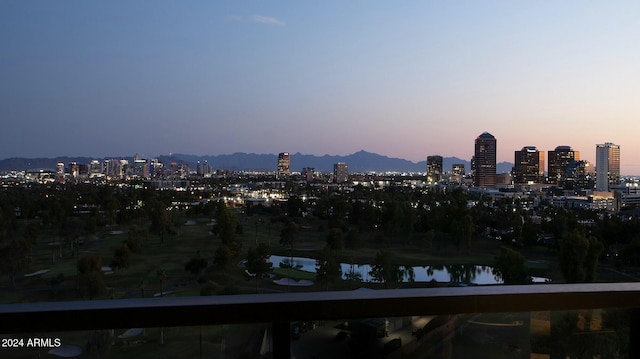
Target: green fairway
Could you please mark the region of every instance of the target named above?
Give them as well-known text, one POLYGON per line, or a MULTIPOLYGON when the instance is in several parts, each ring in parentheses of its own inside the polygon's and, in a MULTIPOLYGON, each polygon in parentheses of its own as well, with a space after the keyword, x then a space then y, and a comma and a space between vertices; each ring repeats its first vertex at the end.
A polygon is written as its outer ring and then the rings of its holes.
MULTIPOLYGON (((224 269, 216 269, 213 259, 216 249, 221 245, 221 238, 211 233, 211 218, 187 218, 189 225, 184 225, 172 233, 166 234, 162 240, 157 234, 149 233, 142 237, 140 252, 132 254, 130 266, 110 271, 105 268, 104 283, 106 288, 97 298, 121 298, 150 297, 164 291, 171 291, 171 296, 199 295, 201 287, 207 282, 214 283, 215 291, 221 293, 255 292, 255 283, 246 279, 244 266, 240 264, 249 248, 262 244, 268 244, 270 254, 311 258, 318 258, 322 249, 327 245, 327 222, 316 217, 303 219, 293 243, 289 245, 280 245, 280 232, 285 224, 272 221, 270 216, 247 216, 236 210, 237 221, 243 229, 235 235, 241 245, 241 254, 224 269), (207 267, 197 276, 185 270, 185 263, 198 256, 207 260, 207 267), (159 272, 164 273, 161 284, 159 272)), ((380 249, 392 251, 392 264, 408 266, 436 266, 462 264, 491 265, 502 243, 481 238, 475 239, 469 248, 455 248, 445 237, 437 236, 427 245, 420 234, 414 234, 409 238, 395 238, 394 242, 380 241, 380 233, 361 232, 362 244, 360 249, 341 249, 334 252, 337 260, 343 263, 372 264, 380 249)), ((12 289, 8 276, 1 278, 5 291, 0 297, 1 302, 89 299, 78 291, 79 285, 76 279, 78 258, 70 243, 57 236, 52 236, 44 229, 31 254, 31 263, 23 274, 47 270, 42 274, 26 277, 21 274, 16 279, 16 289, 12 289)), ((99 229, 95 235, 85 239, 78 249, 80 257, 91 254, 101 257, 103 267, 110 266, 114 252, 128 237, 129 225, 121 225, 99 229)), ((551 252, 534 248, 524 251, 528 266, 533 275, 554 278, 558 272, 551 252)), ((315 280, 316 274, 293 269, 275 268, 273 272, 277 278, 290 278, 296 280, 315 280)), ((258 288, 277 291, 282 289, 265 278, 258 288)), ((342 281, 331 285, 332 290, 346 289, 352 284, 342 281)), ((359 286, 380 286, 372 283, 360 283, 359 286)), ((314 286, 300 290, 319 290, 314 286)))

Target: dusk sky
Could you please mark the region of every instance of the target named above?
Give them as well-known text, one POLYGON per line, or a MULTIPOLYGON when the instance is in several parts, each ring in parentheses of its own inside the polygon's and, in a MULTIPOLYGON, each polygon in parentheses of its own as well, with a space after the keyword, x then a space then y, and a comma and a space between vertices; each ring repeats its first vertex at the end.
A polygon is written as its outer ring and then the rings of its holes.
POLYGON ((612 142, 621 146, 622 174, 640 174, 640 1, 477 1, 184 1, 58 1, 2 0, 0 4, 0 157, 129 156, 138 153, 149 157, 171 153, 214 155, 238 152, 348 155, 361 149, 418 162, 433 154, 471 159, 475 138, 485 130, 497 137, 498 161, 514 161, 514 151, 531 144, 546 152, 560 145, 571 145, 584 159, 594 162, 596 143, 612 142))

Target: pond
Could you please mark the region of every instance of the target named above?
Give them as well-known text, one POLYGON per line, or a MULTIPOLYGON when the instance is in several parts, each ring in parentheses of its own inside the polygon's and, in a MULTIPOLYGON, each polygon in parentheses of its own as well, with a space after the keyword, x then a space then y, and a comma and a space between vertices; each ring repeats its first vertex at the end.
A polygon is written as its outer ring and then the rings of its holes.
MULTIPOLYGON (((472 265, 457 265, 436 265, 414 266, 396 266, 399 278, 402 278, 401 282, 426 282, 433 281, 445 283, 457 283, 483 285, 503 283, 501 278, 498 278, 494 275, 492 266, 472 265)), ((286 265, 293 259, 293 267, 303 271, 316 273, 316 260, 311 258, 297 257, 288 257, 272 255, 268 258, 274 267, 279 267, 281 263, 286 265)), ((376 282, 369 273, 371 270, 371 265, 367 264, 360 264, 340 263, 343 275, 343 279, 349 279, 349 277, 358 277, 360 281, 369 282, 376 282)), ((538 283, 551 281, 546 278, 534 277, 533 281, 538 283)))

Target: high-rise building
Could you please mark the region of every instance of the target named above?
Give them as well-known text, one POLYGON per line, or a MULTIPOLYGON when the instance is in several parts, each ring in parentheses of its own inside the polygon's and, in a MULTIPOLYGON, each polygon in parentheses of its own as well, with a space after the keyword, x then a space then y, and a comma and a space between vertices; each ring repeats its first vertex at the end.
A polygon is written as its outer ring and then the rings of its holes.
POLYGON ((78 164, 78 179, 79 181, 83 181, 89 178, 90 172, 90 165, 88 164, 78 164))
POLYGON ((567 165, 565 179, 562 186, 566 189, 594 189, 594 167, 587 161, 581 160, 571 162, 567 165))
POLYGON ((596 145, 596 191, 609 191, 611 187, 620 183, 620 146, 609 142, 596 145))
POLYGON ((339 162, 334 164, 333 173, 334 171, 334 177, 333 179, 335 183, 341 183, 348 182, 349 179, 348 166, 345 162, 339 162))
POLYGON ((77 182, 79 178, 80 174, 80 167, 78 163, 76 162, 69 162, 68 167, 70 180, 73 182, 77 182))
POLYGON ((133 165, 130 169, 130 173, 127 174, 135 178, 150 178, 150 162, 142 158, 138 153, 134 157, 133 165))
POLYGON ((152 158, 150 162, 149 167, 149 172, 151 177, 155 179, 160 179, 165 178, 165 172, 166 170, 163 162, 156 158, 152 158))
POLYGON ((118 160, 120 161, 121 174, 120 179, 125 178, 125 177, 130 175, 131 170, 132 166, 127 159, 122 159, 118 160))
POLYGON ((427 182, 430 184, 438 183, 442 179, 443 169, 443 157, 439 155, 427 156, 427 182))
POLYGON ((58 182, 63 183, 64 183, 65 179, 65 166, 63 162, 58 162, 56 168, 56 178, 58 182))
POLYGON ((496 182, 496 140, 494 136, 487 132, 484 132, 475 139, 475 148, 473 162, 474 186, 479 187, 488 187, 495 186, 496 182))
POLYGON ((206 160, 202 163, 198 160, 197 167, 197 175, 203 177, 209 177, 213 171, 212 167, 210 166, 206 160))
POLYGON ((102 171, 101 164, 99 160, 93 160, 90 162, 89 175, 91 177, 97 177, 102 175, 102 171))
POLYGON ((464 177, 465 177, 466 173, 465 164, 463 163, 453 163, 452 166, 451 172, 451 176, 449 176, 449 181, 453 182, 454 183, 462 183, 464 177))
POLYGON ((110 180, 121 179, 123 175, 123 166, 124 168, 123 160, 113 159, 108 159, 103 161, 102 170, 104 175, 110 180))
POLYGON ((515 158, 512 174, 514 183, 519 183, 523 184, 528 183, 542 183, 544 179, 544 152, 539 150, 534 146, 525 146, 520 150, 514 152, 515 158))
POLYGON ((188 177, 190 171, 188 165, 183 163, 172 162, 171 161, 169 170, 167 171, 169 175, 169 178, 174 179, 184 179, 188 177))
POLYGON ((466 174, 465 171, 465 164, 463 163, 461 164, 452 164, 452 174, 458 176, 463 176, 466 174))
POLYGON ((302 170, 301 175, 302 179, 306 181, 307 182, 313 182, 315 177, 315 168, 309 167, 304 167, 302 170))
POLYGON ((567 167, 571 162, 580 160, 580 151, 575 151, 569 146, 558 146, 552 151, 548 151, 548 179, 550 183, 562 185, 566 178, 566 173, 567 167))
POLYGON ((288 152, 282 152, 284 153, 279 153, 278 157, 277 172, 277 177, 280 179, 287 178, 290 174, 290 156, 288 152))

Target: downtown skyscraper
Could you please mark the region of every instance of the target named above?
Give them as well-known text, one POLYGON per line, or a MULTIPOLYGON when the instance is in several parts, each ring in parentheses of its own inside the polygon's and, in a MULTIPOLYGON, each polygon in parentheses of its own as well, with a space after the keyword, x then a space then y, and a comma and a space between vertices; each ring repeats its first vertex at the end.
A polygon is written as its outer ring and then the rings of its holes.
POLYGON ((284 153, 279 153, 278 157, 277 170, 277 178, 280 179, 284 179, 289 177, 290 173, 290 156, 288 152, 282 152, 284 153))
POLYGON ((544 171, 545 165, 544 152, 539 150, 534 146, 524 146, 520 151, 515 151, 514 156, 513 179, 515 183, 543 183, 544 179, 544 171))
POLYGON ((473 174, 474 186, 479 187, 488 187, 495 186, 496 182, 496 153, 497 149, 495 137, 488 132, 484 132, 476 138, 475 143, 474 159, 472 164, 473 168, 473 174))
POLYGON ((438 183, 442 179, 443 171, 443 157, 439 155, 427 156, 427 183, 432 184, 438 183))
POLYGON ((567 168, 572 162, 580 160, 580 152, 574 150, 569 146, 562 145, 564 146, 558 146, 552 151, 548 151, 548 178, 550 183, 562 185, 567 177, 567 168))
POLYGON ((596 145, 596 191, 609 191, 612 186, 619 184, 621 179, 620 172, 620 146, 609 142, 596 145))
POLYGON ((335 183, 343 183, 348 182, 349 179, 348 166, 345 162, 339 162, 334 164, 333 171, 333 179, 335 183))

